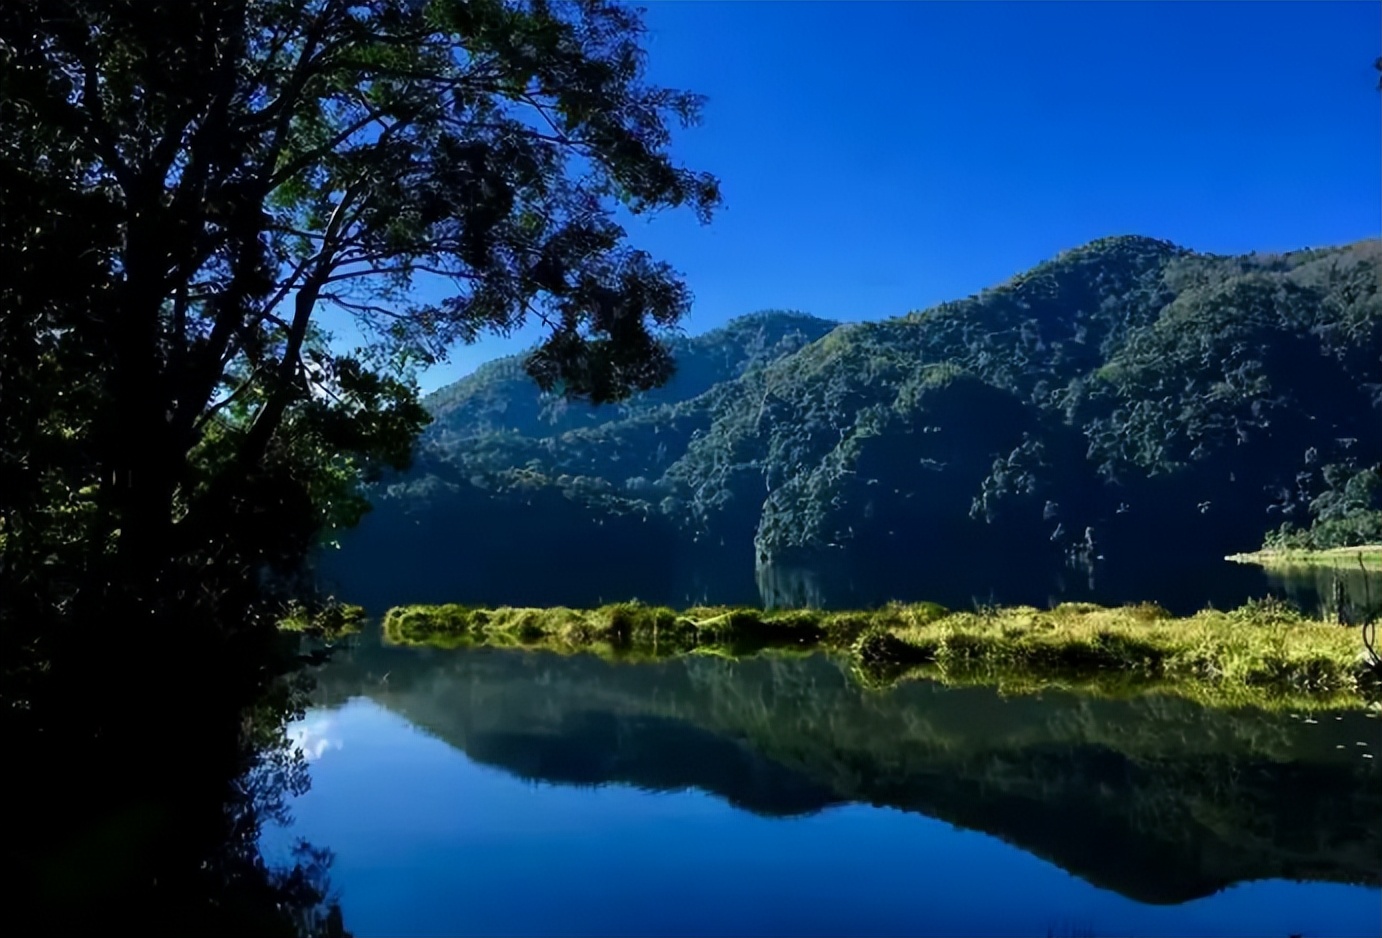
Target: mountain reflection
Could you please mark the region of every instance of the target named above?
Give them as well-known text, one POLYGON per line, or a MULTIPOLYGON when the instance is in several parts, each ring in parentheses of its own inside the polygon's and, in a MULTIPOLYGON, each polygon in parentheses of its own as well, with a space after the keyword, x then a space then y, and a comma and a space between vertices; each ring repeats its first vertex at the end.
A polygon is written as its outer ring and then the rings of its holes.
POLYGON ((1379 721, 1362 712, 1319 715, 1313 723, 1301 715, 1211 709, 1170 697, 1102 700, 1062 693, 1006 698, 989 688, 947 688, 928 682, 908 683, 887 692, 867 691, 830 658, 764 657, 735 661, 699 655, 656 663, 620 664, 593 658, 486 649, 447 652, 391 648, 367 639, 321 674, 316 703, 328 707, 363 694, 481 762, 532 780, 574 785, 627 784, 658 791, 698 788, 762 816, 792 816, 847 803, 865 803, 919 813, 993 835, 1102 887, 1146 903, 1182 903, 1240 881, 1269 878, 1375 884, 1382 869, 1382 771, 1355 744, 1376 736, 1379 721))

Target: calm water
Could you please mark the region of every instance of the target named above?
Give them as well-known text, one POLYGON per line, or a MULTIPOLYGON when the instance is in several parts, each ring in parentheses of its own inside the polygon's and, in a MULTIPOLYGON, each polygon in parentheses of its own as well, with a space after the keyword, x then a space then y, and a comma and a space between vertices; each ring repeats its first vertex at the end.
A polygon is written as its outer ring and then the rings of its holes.
POLYGON ((1191 614, 1211 605, 1225 610, 1266 594, 1289 597, 1307 611, 1330 610, 1342 596, 1352 608, 1382 612, 1382 569, 1366 572, 1354 565, 1273 570, 1219 560, 1208 563, 1172 552, 1141 559, 1100 561, 1091 568, 1051 565, 1020 554, 987 557, 978 564, 971 553, 922 557, 906 552, 860 561, 845 555, 816 566, 755 565, 751 551, 711 550, 689 557, 669 557, 653 551, 640 556, 611 558, 605 548, 569 542, 560 558, 524 557, 511 561, 461 553, 452 545, 421 542, 379 545, 359 531, 344 551, 323 553, 317 566, 324 588, 379 613, 398 603, 440 603, 462 601, 479 605, 590 606, 633 599, 680 608, 701 604, 800 606, 839 609, 873 608, 893 600, 937 602, 959 610, 979 604, 1026 604, 1042 607, 1064 601, 1088 601, 1109 605, 1153 601, 1178 614, 1191 614))
POLYGON ((295 730, 312 763, 313 788, 295 803, 296 825, 271 833, 266 852, 280 857, 294 836, 331 848, 347 926, 357 935, 522 934, 1377 935, 1382 925, 1382 756, 1382 720, 1370 712, 1318 715, 1212 711, 1165 697, 1115 703, 1062 694, 1005 698, 989 689, 947 689, 920 681, 886 692, 863 691, 840 665, 824 657, 726 660, 701 655, 657 664, 611 664, 597 659, 493 650, 446 652, 389 648, 368 637, 323 670, 315 707, 295 730))

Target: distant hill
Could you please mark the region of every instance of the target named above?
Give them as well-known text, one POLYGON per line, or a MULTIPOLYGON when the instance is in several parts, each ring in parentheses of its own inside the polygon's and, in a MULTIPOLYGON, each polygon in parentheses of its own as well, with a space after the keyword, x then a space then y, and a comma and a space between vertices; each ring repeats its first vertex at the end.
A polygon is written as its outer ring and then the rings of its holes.
MULTIPOLYGON (((1118 236, 1079 247, 976 296, 886 321, 842 325, 798 313, 755 313, 702 336, 673 340, 679 371, 666 386, 615 407, 594 408, 538 393, 516 357, 497 361, 427 399, 436 420, 424 436, 413 471, 389 482, 336 568, 345 577, 392 564, 461 600, 575 602, 599 589, 609 599, 644 583, 643 595, 694 599, 696 586, 667 571, 689 567, 762 588, 774 570, 821 569, 874 583, 873 593, 903 595, 921 578, 952 583, 977 567, 1000 565, 1006 577, 1057 569, 1140 570, 1168 559, 1186 564, 1269 543, 1325 547, 1382 540, 1382 322, 1377 241, 1280 255, 1213 256, 1147 238, 1118 236)), ((779 578, 773 589, 786 601, 814 601, 813 588, 779 578)))
POLYGON ((446 441, 447 446, 488 433, 507 431, 533 437, 546 437, 623 420, 667 404, 674 404, 694 398, 720 383, 734 380, 750 369, 792 353, 829 332, 837 323, 801 313, 770 311, 741 317, 723 327, 695 337, 678 337, 669 341, 678 367, 669 382, 622 405, 598 407, 582 403, 569 403, 560 397, 541 393, 523 368, 523 356, 510 356, 483 365, 469 376, 429 395, 425 403, 435 419, 427 435, 429 442, 446 441))

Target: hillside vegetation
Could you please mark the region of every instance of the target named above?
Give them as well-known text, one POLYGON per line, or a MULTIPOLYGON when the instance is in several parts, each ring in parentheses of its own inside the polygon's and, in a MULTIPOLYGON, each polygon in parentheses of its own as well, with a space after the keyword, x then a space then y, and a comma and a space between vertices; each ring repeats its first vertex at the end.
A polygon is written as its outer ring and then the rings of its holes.
MULTIPOLYGON (((464 585, 481 564, 494 576, 529 576, 536 565, 554 577, 652 576, 651 566, 708 549, 740 568, 806 564, 846 566, 901 581, 918 570, 1019 560, 1024 567, 1204 561, 1260 546, 1313 549, 1382 542, 1382 303, 1378 300, 1379 241, 1279 255, 1211 256, 1141 237, 1117 237, 1072 250, 977 296, 886 321, 840 325, 797 313, 761 312, 673 346, 680 370, 668 385, 618 406, 593 408, 538 393, 516 357, 495 362, 428 399, 434 417, 412 471, 383 486, 354 550, 444 557, 464 585)), ((514 598, 451 590, 447 598, 511 603, 514 598)), ((532 603, 575 601, 555 587, 532 603)), ((613 584, 606 595, 627 596, 629 587, 613 584)))

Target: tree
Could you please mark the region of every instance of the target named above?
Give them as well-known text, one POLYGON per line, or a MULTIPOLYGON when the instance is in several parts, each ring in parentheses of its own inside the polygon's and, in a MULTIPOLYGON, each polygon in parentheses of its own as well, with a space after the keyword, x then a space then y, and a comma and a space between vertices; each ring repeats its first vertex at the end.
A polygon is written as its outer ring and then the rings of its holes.
MULTIPOLYGON (((150 676, 146 650, 172 637, 217 660, 215 692, 244 703, 262 686, 265 574, 291 573, 324 525, 351 523, 363 508, 357 483, 387 465, 402 466, 424 421, 412 370, 440 359, 451 344, 538 318, 549 331, 526 367, 542 388, 605 402, 665 381, 673 366, 661 338, 688 308, 689 293, 670 267, 627 245, 618 215, 687 206, 705 221, 720 201, 716 180, 678 165, 669 154, 672 127, 695 122, 702 99, 646 82, 640 14, 605 0, 555 4, 536 0, 21 0, 0 7, 0 512, 0 608, 6 719, 27 732, 56 719, 74 691, 93 696, 150 676), (327 308, 354 319, 369 341, 348 354, 330 344, 319 320, 327 308)), ((137 694, 68 727, 94 738, 114 734, 146 701, 137 694)))
MULTIPOLYGON (((235 0, 194 4, 128 1, 11 3, 0 16, 4 268, 5 548, 15 567, 31 567, 26 549, 48 549, 56 501, 62 502, 75 539, 118 556, 124 582, 157 582, 168 556, 198 555, 209 541, 222 551, 233 517, 301 497, 297 510, 321 524, 346 495, 354 470, 403 463, 422 421, 408 369, 438 360, 450 344, 539 317, 550 332, 527 366, 542 388, 606 402, 665 381, 672 364, 657 336, 686 311, 689 293, 668 267, 625 245, 614 207, 639 212, 686 204, 706 219, 719 200, 715 179, 677 166, 668 155, 669 122, 695 120, 698 97, 644 84, 640 17, 617 4, 430 0, 235 0), (313 325, 325 306, 346 312, 373 338, 357 355, 332 352, 313 325), (424 278, 451 288, 447 300, 422 304, 412 290, 424 278)), ((303 545, 242 530, 240 561, 293 559, 303 545)))

